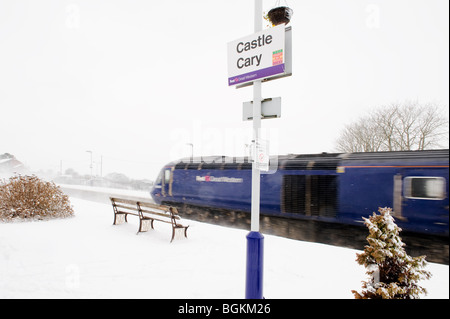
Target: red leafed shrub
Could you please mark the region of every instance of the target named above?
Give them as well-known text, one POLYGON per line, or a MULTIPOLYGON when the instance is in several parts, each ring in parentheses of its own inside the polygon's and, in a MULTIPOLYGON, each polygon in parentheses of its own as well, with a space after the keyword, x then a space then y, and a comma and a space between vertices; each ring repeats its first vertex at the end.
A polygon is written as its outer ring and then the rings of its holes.
POLYGON ((36 219, 40 220, 54 218, 63 218, 73 216, 74 213, 69 200, 68 196, 63 193, 60 188, 53 183, 44 181, 33 175, 27 176, 18 175, 12 177, 7 180, 0 180, 0 220, 7 221, 15 220, 16 218, 23 219, 36 219))

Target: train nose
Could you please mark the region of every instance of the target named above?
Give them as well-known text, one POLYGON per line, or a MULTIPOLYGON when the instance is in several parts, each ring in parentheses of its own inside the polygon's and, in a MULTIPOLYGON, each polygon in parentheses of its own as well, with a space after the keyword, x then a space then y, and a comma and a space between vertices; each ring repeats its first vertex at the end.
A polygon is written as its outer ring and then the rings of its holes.
POLYGON ((155 202, 158 203, 159 203, 161 196, 161 186, 155 184, 150 191, 150 195, 155 202))

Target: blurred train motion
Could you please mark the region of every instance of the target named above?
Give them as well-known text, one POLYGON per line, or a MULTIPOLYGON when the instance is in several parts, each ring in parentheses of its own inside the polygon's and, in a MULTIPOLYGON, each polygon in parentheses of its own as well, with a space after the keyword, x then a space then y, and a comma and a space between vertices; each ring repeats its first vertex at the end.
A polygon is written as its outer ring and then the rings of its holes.
MULTIPOLYGON (((449 154, 448 150, 440 150, 358 153, 327 153, 307 155, 287 155, 270 158, 278 167, 270 174, 261 174, 261 216, 260 225, 262 233, 273 234, 296 239, 320 242, 362 249, 368 232, 363 223, 362 217, 368 217, 380 207, 391 207, 397 224, 403 229, 402 236, 412 254, 427 254, 429 260, 448 263, 449 211, 449 154)), ((187 218, 244 228, 249 228, 251 204, 251 163, 247 157, 236 158, 220 156, 184 159, 164 165, 151 192, 155 203, 176 205, 187 218)))

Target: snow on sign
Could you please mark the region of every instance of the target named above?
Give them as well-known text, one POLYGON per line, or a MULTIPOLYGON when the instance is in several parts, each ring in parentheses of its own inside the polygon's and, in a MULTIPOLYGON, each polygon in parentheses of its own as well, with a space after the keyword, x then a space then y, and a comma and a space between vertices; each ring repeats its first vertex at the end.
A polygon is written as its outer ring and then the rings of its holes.
POLYGON ((228 82, 229 86, 254 81, 259 79, 272 77, 285 72, 285 24, 267 29, 228 43, 228 82))

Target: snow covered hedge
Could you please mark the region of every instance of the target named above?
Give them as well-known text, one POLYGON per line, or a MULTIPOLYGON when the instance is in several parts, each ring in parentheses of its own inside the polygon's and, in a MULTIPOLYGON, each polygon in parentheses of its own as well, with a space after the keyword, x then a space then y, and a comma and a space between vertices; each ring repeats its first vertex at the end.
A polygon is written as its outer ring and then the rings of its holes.
POLYGON ((352 292, 356 299, 418 299, 420 295, 428 292, 417 283, 421 280, 431 278, 431 273, 422 269, 426 266, 425 256, 412 257, 407 254, 404 248, 405 245, 399 235, 401 229, 396 224, 391 214, 391 208, 384 208, 379 208, 380 215, 374 214, 369 218, 363 218, 369 230, 369 234, 367 238, 369 245, 365 246, 364 252, 357 255, 357 262, 367 268, 367 273, 371 278, 367 281, 363 282, 363 289, 361 293, 354 290, 352 292))
POLYGON ((10 221, 17 218, 22 219, 34 219, 63 218, 73 216, 74 213, 69 201, 68 196, 63 193, 60 188, 53 183, 44 181, 33 175, 27 176, 18 175, 12 177, 7 180, 0 180, 0 220, 5 221, 10 221))

